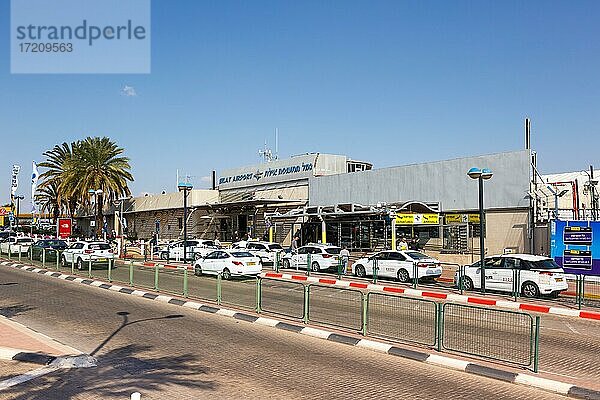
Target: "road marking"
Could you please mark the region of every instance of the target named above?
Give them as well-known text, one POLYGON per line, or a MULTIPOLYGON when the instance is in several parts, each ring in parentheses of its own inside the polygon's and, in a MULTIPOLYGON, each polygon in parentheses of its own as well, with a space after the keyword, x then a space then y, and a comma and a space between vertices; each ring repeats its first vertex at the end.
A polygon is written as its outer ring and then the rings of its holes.
POLYGON ((33 379, 47 374, 56 371, 59 367, 51 366, 46 366, 28 372, 24 374, 11 378, 0 382, 0 391, 4 390, 9 388, 29 381, 33 379))
POLYGON ((567 322, 565 322, 565 325, 570 329, 572 333, 579 334, 581 334, 567 322))
POLYGON ((542 378, 525 374, 518 373, 515 379, 515 383, 531 386, 550 391, 566 395, 568 394, 573 385, 565 383, 542 378))

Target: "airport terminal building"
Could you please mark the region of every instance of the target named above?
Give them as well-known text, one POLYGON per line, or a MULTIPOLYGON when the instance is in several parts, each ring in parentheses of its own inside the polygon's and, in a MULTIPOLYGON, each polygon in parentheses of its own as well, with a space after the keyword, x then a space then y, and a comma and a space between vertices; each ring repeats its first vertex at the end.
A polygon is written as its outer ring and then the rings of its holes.
MULTIPOLYGON (((547 227, 540 223, 534 209, 538 203, 537 187, 532 186, 532 153, 529 149, 509 152, 377 169, 369 162, 357 161, 343 155, 312 153, 213 173, 213 188, 193 190, 188 198, 188 220, 183 222, 183 194, 178 192, 135 198, 122 205, 130 236, 148 240, 156 232, 163 240, 180 238, 186 222, 189 237, 219 238, 222 243, 245 237, 270 239, 288 246, 294 235, 299 235, 301 243, 324 242, 346 246, 353 251, 363 253, 393 247, 401 237, 418 237, 419 243, 431 252, 459 254, 479 254, 478 182, 467 177, 466 172, 473 167, 492 169, 493 177, 484 184, 486 253, 491 254, 510 252, 548 252, 546 240, 535 240, 536 233, 542 238, 547 227)), ((105 210, 106 218, 117 228, 119 207, 113 206, 105 210)), ((78 221, 84 227, 86 222, 84 217, 78 221)))

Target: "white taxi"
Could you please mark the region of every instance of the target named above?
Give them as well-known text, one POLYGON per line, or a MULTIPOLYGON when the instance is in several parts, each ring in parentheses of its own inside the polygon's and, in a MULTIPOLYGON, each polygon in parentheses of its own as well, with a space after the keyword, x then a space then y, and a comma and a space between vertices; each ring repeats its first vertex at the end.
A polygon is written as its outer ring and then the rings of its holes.
POLYGON ((283 257, 283 268, 297 268, 307 269, 310 255, 310 270, 316 272, 331 269, 337 269, 340 261, 339 255, 342 248, 336 246, 325 244, 315 244, 311 243, 304 246, 300 247, 294 252, 285 254, 283 257))
POLYGON ((194 264, 194 273, 197 277, 203 274, 212 275, 216 275, 221 274, 222 278, 228 280, 235 276, 256 276, 263 270, 260 262, 260 258, 255 256, 249 252, 244 250, 227 249, 212 251, 206 257, 196 260, 194 264))
POLYGON ((2 253, 11 255, 20 253, 24 254, 28 253, 30 248, 34 244, 34 239, 27 237, 14 237, 10 236, 4 241, 0 245, 0 249, 2 253))
MULTIPOLYGON (((525 254, 507 254, 485 258, 485 289, 504 292, 513 292, 513 286, 515 271, 518 271, 519 279, 518 286, 522 296, 531 298, 545 295, 558 296, 560 292, 568 289, 568 284, 562 268, 552 259, 547 257, 525 254)), ((480 261, 464 268, 463 290, 481 289, 480 261)), ((459 272, 457 272, 454 279, 455 285, 459 284, 459 272)))
POLYGON ((352 266, 352 273, 357 277, 373 276, 374 265, 376 260, 378 269, 377 276, 382 277, 394 278, 401 282, 406 283, 414 279, 414 269, 416 265, 417 279, 428 279, 432 280, 442 275, 442 269, 440 265, 440 261, 425 254, 417 251, 409 250, 402 251, 386 250, 375 254, 367 258, 358 259, 352 266))
POLYGON ((79 241, 72 244, 62 252, 60 259, 61 264, 64 268, 73 263, 78 270, 84 269, 91 262, 92 266, 96 265, 100 265, 108 267, 108 263, 112 262, 114 268, 114 261, 115 255, 110 244, 106 242, 87 242, 79 241))
POLYGON ((245 249, 261 259, 262 264, 274 264, 278 252, 280 256, 284 253, 284 249, 280 244, 272 242, 256 241, 249 241, 245 243, 245 249))

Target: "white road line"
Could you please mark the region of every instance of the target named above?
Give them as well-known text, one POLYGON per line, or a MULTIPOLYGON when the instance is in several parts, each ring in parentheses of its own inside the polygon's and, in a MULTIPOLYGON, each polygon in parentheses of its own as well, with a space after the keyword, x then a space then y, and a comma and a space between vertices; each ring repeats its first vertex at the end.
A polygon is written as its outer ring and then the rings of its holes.
POLYGON ((576 334, 581 334, 567 322, 565 322, 565 324, 571 331, 572 332, 576 334))
POLYGON ((56 371, 58 368, 54 366, 46 366, 28 372, 24 374, 11 378, 0 382, 0 391, 4 390, 17 385, 24 383, 33 379, 47 374, 56 371))

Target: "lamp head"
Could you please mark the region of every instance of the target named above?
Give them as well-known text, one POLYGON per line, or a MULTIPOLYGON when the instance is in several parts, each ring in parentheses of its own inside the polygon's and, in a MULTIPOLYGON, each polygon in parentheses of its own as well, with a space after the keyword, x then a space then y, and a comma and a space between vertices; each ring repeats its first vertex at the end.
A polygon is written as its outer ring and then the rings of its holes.
POLYGON ((486 168, 481 171, 481 175, 482 179, 486 180, 491 178, 493 175, 492 170, 486 168))
POLYGON ((467 174, 471 179, 480 179, 478 178, 482 176, 482 170, 474 167, 468 170, 467 174))

